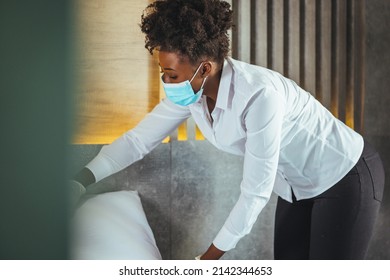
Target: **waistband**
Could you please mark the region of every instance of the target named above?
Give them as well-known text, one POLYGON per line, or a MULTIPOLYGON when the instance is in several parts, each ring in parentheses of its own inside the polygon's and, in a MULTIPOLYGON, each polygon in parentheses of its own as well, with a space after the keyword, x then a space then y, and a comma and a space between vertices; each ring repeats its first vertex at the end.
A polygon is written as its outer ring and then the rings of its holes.
POLYGON ((363 158, 366 158, 374 155, 377 154, 377 150, 366 140, 364 138, 364 147, 361 155, 359 160, 363 158))

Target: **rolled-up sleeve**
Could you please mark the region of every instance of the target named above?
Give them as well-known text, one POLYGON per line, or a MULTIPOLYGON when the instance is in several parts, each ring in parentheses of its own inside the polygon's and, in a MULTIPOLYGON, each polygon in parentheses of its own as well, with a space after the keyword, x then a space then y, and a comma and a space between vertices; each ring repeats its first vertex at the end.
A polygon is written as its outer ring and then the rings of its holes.
POLYGON ((219 249, 223 251, 227 251, 233 249, 241 238, 250 232, 259 214, 270 198, 273 188, 277 171, 281 138, 281 131, 285 105, 283 100, 277 92, 272 89, 265 89, 253 97, 248 104, 243 116, 247 137, 245 146, 245 150, 243 172, 243 178, 241 184, 241 193, 235 205, 229 215, 226 221, 214 240, 213 244, 219 249))
POLYGON ((94 175, 97 182, 104 178, 125 168, 134 162, 141 159, 159 144, 167 136, 172 132, 185 120, 191 115, 190 111, 187 107, 176 105, 167 99, 164 99, 133 129, 127 132, 110 144, 103 147, 97 156, 89 163, 86 166, 94 175))

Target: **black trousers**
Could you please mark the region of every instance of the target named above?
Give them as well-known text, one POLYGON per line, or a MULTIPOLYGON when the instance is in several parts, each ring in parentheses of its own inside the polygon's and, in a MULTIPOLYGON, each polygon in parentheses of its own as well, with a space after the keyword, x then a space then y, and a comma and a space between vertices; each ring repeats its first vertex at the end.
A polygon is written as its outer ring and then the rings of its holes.
POLYGON ((293 204, 278 197, 275 221, 274 256, 276 259, 364 259, 368 248, 383 195, 384 183, 384 170, 380 157, 374 148, 365 141, 365 146, 361 157, 357 163, 345 177, 329 189, 317 197, 298 201, 293 196, 293 204))

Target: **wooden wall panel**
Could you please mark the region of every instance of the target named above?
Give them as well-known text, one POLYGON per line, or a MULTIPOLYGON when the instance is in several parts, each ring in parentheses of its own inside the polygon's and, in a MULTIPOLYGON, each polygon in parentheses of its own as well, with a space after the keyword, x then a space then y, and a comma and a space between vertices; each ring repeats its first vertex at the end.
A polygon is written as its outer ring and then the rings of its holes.
POLYGON ((270 15, 271 19, 268 21, 271 25, 270 32, 271 32, 270 45, 269 51, 271 51, 269 59, 269 65, 267 66, 282 74, 284 74, 284 29, 284 17, 283 0, 274 0, 268 3, 270 11, 270 15))
POLYGON ((345 121, 349 126, 354 127, 354 116, 355 82, 355 64, 356 62, 354 58, 356 55, 356 28, 354 24, 355 12, 355 6, 356 2, 348 0, 347 3, 347 15, 346 19, 347 29, 351 31, 347 33, 346 42, 348 47, 347 51, 346 84, 346 96, 345 121))
POLYGON ((234 15, 235 29, 233 40, 233 53, 236 58, 243 61, 250 63, 251 45, 251 1, 245 1, 233 0, 232 4, 235 11, 234 15))
POLYGON ((332 56, 332 83, 331 112, 337 117, 344 121, 345 119, 345 108, 346 78, 346 5, 346 0, 332 0, 332 56))
MULTIPOLYGON (((365 0, 356 1, 354 7, 354 16, 353 23, 355 27, 354 34, 355 38, 354 42, 356 49, 356 55, 354 58, 355 75, 354 76, 355 80, 354 84, 355 84, 354 92, 355 96, 354 101, 354 126, 357 131, 364 133, 364 115, 365 93, 366 84, 365 79, 365 71, 366 63, 365 59, 366 47, 366 21, 365 10, 366 4, 365 0)), ((356 0, 349 0, 354 1, 356 0)))
POLYGON ((152 57, 144 47, 144 38, 138 25, 143 10, 150 1, 136 1, 118 0, 114 2, 109 0, 76 0, 75 4, 77 13, 76 18, 79 42, 79 57, 77 66, 79 71, 79 95, 75 98, 76 105, 74 143, 84 144, 101 143, 109 143, 126 131, 136 125, 159 101, 159 77, 157 61, 152 57))
POLYGON ((284 74, 289 77, 295 81, 300 81, 300 38, 301 34, 300 19, 300 0, 285 0, 284 3, 284 24, 285 22, 284 35, 285 40, 284 49, 284 74))
POLYGON ((270 68, 279 72, 294 80, 326 106, 334 115, 351 127, 361 132, 364 107, 364 39, 364 12, 365 0, 259 0, 243 1, 233 0, 233 6, 235 17, 236 31, 232 33, 233 46, 233 57, 240 59, 248 60, 252 63, 270 68), (250 29, 251 40, 250 45, 250 59, 247 55, 247 29, 250 29), (246 13, 250 4, 251 11, 250 16, 246 13), (241 46, 245 44, 245 49, 241 46))
POLYGON ((331 30, 331 17, 332 13, 331 8, 331 1, 327 0, 317 0, 316 13, 316 49, 316 97, 325 107, 330 108, 331 104, 331 36, 331 32, 328 31, 331 30))
POLYGON ((267 14, 267 4, 268 0, 252 0, 251 7, 251 25, 256 27, 251 29, 251 34, 252 38, 251 43, 251 63, 265 67, 267 67, 268 57, 268 52, 267 35, 268 37, 267 28, 268 19, 267 14))
POLYGON ((300 82, 301 86, 311 93, 314 96, 316 96, 315 86, 316 82, 316 50, 315 46, 316 40, 316 25, 315 16, 316 2, 312 0, 302 0, 301 3, 300 21, 301 23, 301 44, 300 49, 301 51, 300 56, 301 60, 300 67, 300 82))

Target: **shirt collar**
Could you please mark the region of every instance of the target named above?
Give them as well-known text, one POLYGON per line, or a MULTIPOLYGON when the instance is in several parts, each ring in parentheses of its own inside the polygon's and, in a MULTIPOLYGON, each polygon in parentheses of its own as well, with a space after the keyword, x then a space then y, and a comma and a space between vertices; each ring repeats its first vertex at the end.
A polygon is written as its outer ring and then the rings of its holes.
POLYGON ((230 96, 230 91, 232 79, 233 70, 232 67, 229 62, 228 59, 225 59, 223 66, 220 82, 217 97, 216 103, 216 107, 221 109, 225 111, 228 107, 230 96))

